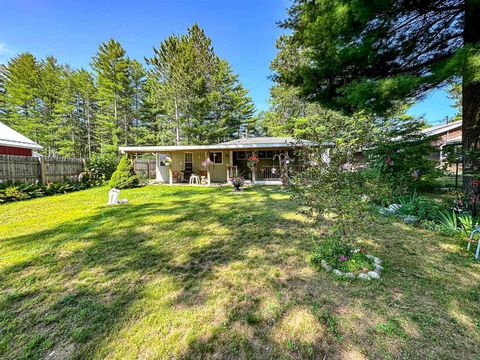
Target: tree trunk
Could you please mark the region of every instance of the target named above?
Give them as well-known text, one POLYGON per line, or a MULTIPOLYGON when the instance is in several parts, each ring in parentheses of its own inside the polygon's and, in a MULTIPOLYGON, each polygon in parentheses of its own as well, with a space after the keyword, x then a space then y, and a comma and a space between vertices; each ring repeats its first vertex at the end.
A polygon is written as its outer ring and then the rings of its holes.
MULTIPOLYGON (((464 177, 463 186, 465 193, 470 193, 472 189, 472 177, 480 177, 480 82, 476 81, 472 81, 474 69, 471 68, 472 59, 467 59, 464 69, 463 75, 462 92, 462 115, 463 119, 462 128, 462 146, 464 155, 463 158, 463 171, 464 177)), ((477 23, 480 18, 480 3, 475 0, 467 0, 465 8, 464 42, 466 47, 472 47, 477 51, 480 43, 480 28, 477 23)), ((471 51, 468 56, 472 56, 476 51, 471 51)))
POLYGON ((176 145, 179 145, 180 141, 180 126, 178 112, 177 98, 175 93, 174 101, 175 111, 176 133, 176 145))

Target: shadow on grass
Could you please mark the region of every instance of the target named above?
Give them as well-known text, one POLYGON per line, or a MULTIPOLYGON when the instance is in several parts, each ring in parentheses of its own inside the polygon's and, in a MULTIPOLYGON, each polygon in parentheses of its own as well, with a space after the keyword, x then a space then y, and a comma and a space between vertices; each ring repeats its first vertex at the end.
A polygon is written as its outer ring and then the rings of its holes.
MULTIPOLYGON (((375 231, 367 231, 372 250, 386 261, 386 274, 381 282, 364 283, 333 280, 330 275, 315 271, 308 265, 307 258, 312 246, 309 235, 318 230, 315 225, 285 214, 295 212, 295 208, 284 194, 268 190, 251 189, 240 195, 231 195, 227 189, 158 188, 158 193, 141 190, 134 195, 146 201, 117 207, 101 207, 92 215, 34 234, 9 238, 1 245, 14 254, 27 246, 30 253, 22 260, 1 268, 0 327, 0 354, 2 358, 33 358, 106 357, 124 341, 128 342, 128 330, 136 316, 145 316, 134 307, 146 300, 149 286, 165 278, 173 291, 158 291, 174 314, 188 308, 198 312, 198 322, 211 321, 211 327, 204 333, 195 333, 191 328, 179 329, 193 334, 165 358, 321 358, 325 355, 336 358, 356 354, 378 357, 438 356, 465 355, 475 347, 475 337, 465 336, 472 328, 461 315, 479 315, 477 310, 461 310, 475 303, 475 289, 470 289, 476 270, 468 269, 468 281, 462 281, 463 264, 444 260, 445 250, 428 234, 422 238, 417 231, 404 227, 392 228, 391 224, 374 224, 375 231), (438 345, 454 334, 465 337, 445 346, 438 345), (218 306, 212 319, 199 310, 218 306), (459 295, 471 294, 466 300, 459 300, 459 295)), ((147 335, 156 339, 150 343, 142 337, 124 347, 130 357, 143 357, 140 348, 168 340, 153 327, 147 335)), ((152 306, 149 311, 163 311, 152 306)))

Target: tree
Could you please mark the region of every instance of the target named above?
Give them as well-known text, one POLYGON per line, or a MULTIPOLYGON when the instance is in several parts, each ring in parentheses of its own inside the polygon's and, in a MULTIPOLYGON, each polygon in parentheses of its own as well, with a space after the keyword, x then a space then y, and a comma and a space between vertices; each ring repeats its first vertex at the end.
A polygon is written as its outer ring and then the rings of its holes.
POLYGON ((120 137, 126 145, 128 141, 127 138, 128 134, 125 130, 128 126, 125 116, 125 98, 122 96, 129 91, 129 61, 123 48, 117 41, 111 39, 106 43, 100 44, 97 54, 92 59, 91 65, 97 75, 97 84, 99 100, 99 106, 98 143, 109 148, 116 151, 117 145, 120 137), (119 128, 120 121, 124 122, 123 128, 119 128))
POLYGON ((175 132, 175 143, 209 143, 215 141, 230 139, 238 135, 242 127, 251 120, 254 110, 252 102, 245 90, 227 62, 216 55, 211 44, 211 40, 198 25, 194 24, 185 35, 180 36, 172 35, 160 44, 159 48, 154 48, 154 56, 146 61, 150 66, 147 83, 149 95, 148 100, 157 115, 157 123, 161 125, 162 131, 173 128, 175 132))
POLYGON ((43 134, 38 114, 38 84, 40 71, 38 62, 32 54, 28 53, 22 53, 12 58, 3 69, 2 73, 3 83, 3 101, 5 108, 5 116, 4 120, 7 125, 12 126, 26 136, 38 142, 41 142, 43 134))
MULTIPOLYGON (((296 0, 289 10, 289 16, 282 26, 291 30, 293 34, 280 38, 280 50, 275 62, 276 80, 300 87, 303 96, 332 108, 349 113, 364 111, 376 114, 384 114, 395 111, 399 104, 420 99, 432 89, 444 85, 449 80, 457 76, 462 76, 463 149, 467 155, 480 152, 480 92, 479 51, 480 29, 474 24, 480 17, 480 4, 478 0, 375 1, 329 0, 310 1, 296 0)), ((466 156, 464 162, 464 172, 471 173, 480 173, 480 157, 466 156)))

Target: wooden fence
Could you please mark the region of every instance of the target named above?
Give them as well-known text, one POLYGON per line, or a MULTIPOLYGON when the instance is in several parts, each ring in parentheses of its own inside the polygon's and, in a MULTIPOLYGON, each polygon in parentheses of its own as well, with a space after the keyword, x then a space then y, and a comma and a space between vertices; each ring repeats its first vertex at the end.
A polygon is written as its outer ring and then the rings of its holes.
POLYGON ((134 169, 137 174, 143 174, 146 178, 151 179, 155 179, 156 175, 156 160, 135 159, 134 162, 134 169))
POLYGON ((85 167, 85 159, 58 158, 50 157, 31 157, 8 155, 0 155, 0 182, 13 182, 34 183, 38 181, 43 183, 54 182, 64 182, 65 180, 78 181, 78 175, 84 171, 85 167))

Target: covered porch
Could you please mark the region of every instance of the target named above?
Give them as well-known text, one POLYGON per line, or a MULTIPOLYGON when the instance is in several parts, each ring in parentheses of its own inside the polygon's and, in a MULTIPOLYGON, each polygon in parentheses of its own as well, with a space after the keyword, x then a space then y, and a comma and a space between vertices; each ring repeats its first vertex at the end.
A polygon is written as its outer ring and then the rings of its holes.
POLYGON ((120 147, 121 152, 133 157, 137 154, 153 154, 155 158, 155 181, 159 183, 173 184, 180 183, 207 184, 218 183, 228 183, 237 177, 242 177, 248 182, 255 184, 282 184, 282 177, 286 176, 286 168, 288 164, 288 174, 295 173, 304 170, 308 165, 308 160, 304 154, 300 155, 298 151, 305 143, 294 142, 291 138, 255 138, 253 139, 242 139, 220 144, 208 145, 160 146, 138 147, 120 147), (255 158, 255 166, 247 166, 251 160, 255 158))

